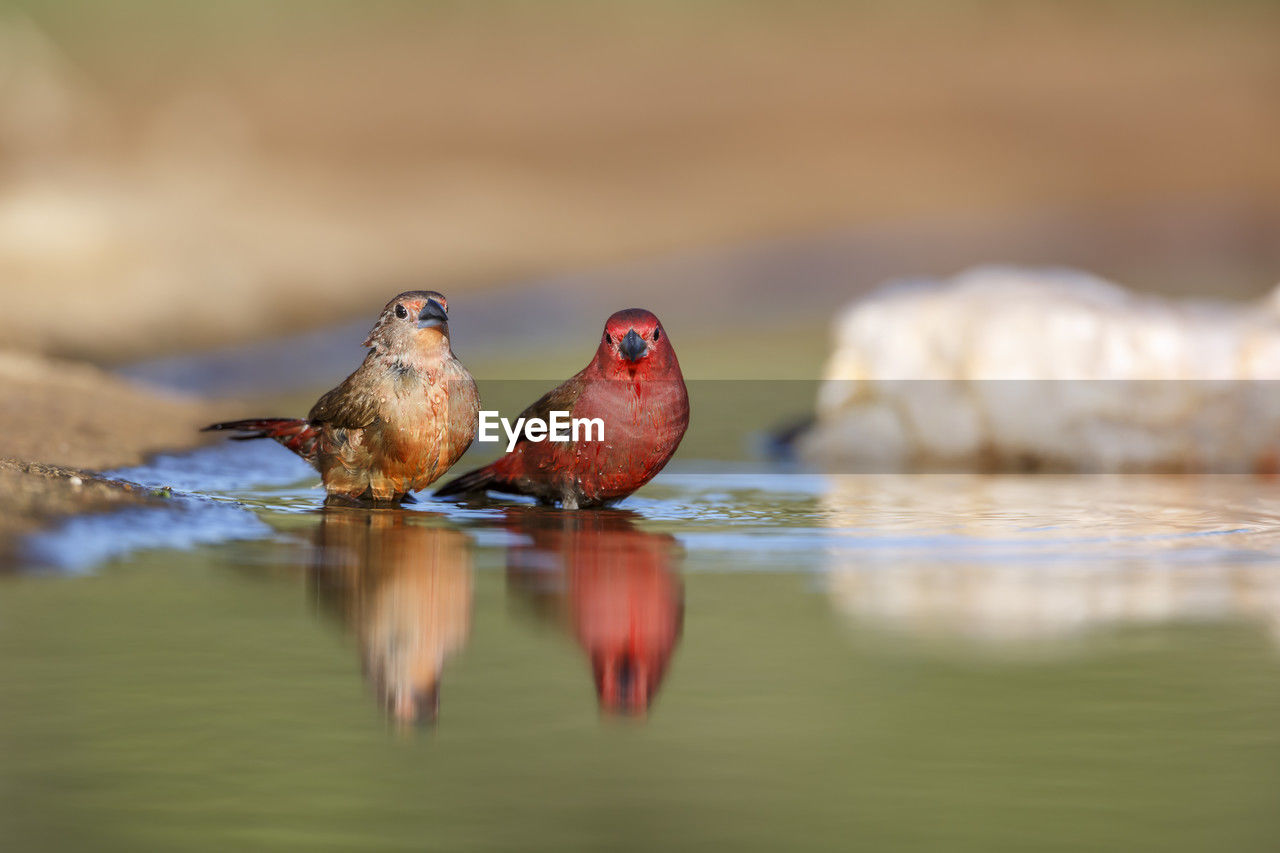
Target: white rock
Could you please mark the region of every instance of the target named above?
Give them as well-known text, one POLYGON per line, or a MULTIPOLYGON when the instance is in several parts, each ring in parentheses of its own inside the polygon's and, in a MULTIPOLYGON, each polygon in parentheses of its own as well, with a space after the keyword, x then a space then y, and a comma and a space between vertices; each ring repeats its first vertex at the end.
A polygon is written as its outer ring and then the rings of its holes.
POLYGON ((802 458, 827 467, 847 465, 853 470, 944 467, 965 469, 1043 467, 1072 470, 1209 470, 1235 472, 1273 467, 1280 428, 1280 397, 1265 380, 1280 379, 1280 291, 1258 304, 1175 301, 1136 294, 1101 279, 1077 271, 978 268, 949 280, 896 282, 849 306, 836 323, 834 348, 818 396, 815 426, 797 444, 802 458))

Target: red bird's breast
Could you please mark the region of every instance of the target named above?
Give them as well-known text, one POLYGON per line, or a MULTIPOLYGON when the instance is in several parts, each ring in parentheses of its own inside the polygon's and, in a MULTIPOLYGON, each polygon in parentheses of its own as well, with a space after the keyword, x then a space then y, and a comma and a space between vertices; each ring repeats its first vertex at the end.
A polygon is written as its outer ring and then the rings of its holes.
POLYGON ((563 468, 570 473, 580 495, 589 501, 609 501, 624 497, 648 482, 662 469, 675 452, 688 425, 689 411, 687 392, 681 379, 644 381, 606 380, 588 384, 574 409, 573 416, 579 418, 600 418, 604 425, 603 441, 582 441, 559 450, 563 468))

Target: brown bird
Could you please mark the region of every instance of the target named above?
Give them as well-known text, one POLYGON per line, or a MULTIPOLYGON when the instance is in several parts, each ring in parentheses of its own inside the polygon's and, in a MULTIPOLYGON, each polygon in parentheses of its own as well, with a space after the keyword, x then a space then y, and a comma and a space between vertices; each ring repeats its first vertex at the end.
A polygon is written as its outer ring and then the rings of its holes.
POLYGON ((446 472, 472 443, 477 429, 479 398, 473 378, 451 351, 446 298, 435 291, 409 291, 389 301, 364 343, 370 350, 361 366, 337 387, 320 397, 306 418, 249 419, 213 424, 205 430, 242 430, 235 440, 272 438, 316 466, 329 496, 347 500, 400 501, 410 492, 429 485, 446 472))
POLYGON ((594 358, 583 370, 532 404, 520 417, 548 421, 552 412, 567 411, 569 419, 598 419, 603 428, 603 438, 587 429, 575 441, 534 441, 526 430, 510 452, 491 464, 453 479, 435 492, 439 496, 494 490, 501 493, 531 495, 548 504, 558 503, 568 509, 605 506, 626 497, 658 474, 675 452, 689 423, 689 398, 675 352, 658 318, 646 309, 626 309, 609 317, 594 358))

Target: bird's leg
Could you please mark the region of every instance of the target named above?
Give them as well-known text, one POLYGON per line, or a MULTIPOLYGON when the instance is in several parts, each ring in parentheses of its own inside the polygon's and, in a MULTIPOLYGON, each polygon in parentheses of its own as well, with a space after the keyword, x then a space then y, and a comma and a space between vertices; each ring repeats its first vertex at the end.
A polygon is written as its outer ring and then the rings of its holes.
POLYGON ((366 497, 360 496, 360 497, 335 493, 331 493, 326 496, 324 503, 327 506, 363 507, 368 506, 369 502, 366 497))

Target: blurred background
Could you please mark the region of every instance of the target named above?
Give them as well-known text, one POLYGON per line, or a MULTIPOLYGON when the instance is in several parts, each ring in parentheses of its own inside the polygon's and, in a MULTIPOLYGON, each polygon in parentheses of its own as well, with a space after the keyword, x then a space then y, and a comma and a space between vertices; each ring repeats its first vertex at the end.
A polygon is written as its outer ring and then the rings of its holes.
POLYGON ((816 372, 830 309, 888 275, 951 272, 976 260, 1074 264, 1139 287, 1171 293, 1251 297, 1274 285, 1280 265, 1280 10, 1266 1, 1029 3, 968 0, 833 2, 179 2, 32 2, 4 3, 0 21, 0 335, 2 346, 111 364, 254 341, 372 317, 392 293, 413 286, 444 290, 461 322, 471 294, 577 272, 568 289, 598 294, 600 308, 561 334, 596 336, 607 307, 644 302, 685 338, 734 321, 797 326, 796 373, 816 372), (741 303, 772 294, 773 320, 741 303))

